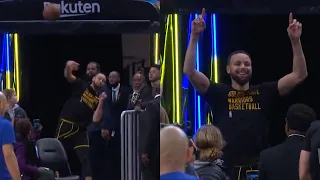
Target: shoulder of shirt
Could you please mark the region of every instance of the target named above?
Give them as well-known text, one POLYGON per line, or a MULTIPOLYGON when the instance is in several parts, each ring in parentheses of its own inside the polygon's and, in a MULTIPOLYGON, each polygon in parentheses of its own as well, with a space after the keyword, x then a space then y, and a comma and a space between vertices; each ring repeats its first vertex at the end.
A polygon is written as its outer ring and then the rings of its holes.
POLYGON ((0 121, 1 127, 6 126, 12 126, 11 122, 9 120, 2 117, 1 116, 0 121))

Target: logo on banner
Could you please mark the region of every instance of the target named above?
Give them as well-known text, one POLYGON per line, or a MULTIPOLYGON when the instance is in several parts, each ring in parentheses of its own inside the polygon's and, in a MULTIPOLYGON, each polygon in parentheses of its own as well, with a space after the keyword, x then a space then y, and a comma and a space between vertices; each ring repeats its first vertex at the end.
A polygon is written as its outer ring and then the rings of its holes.
MULTIPOLYGON (((84 3, 81 1, 79 1, 75 3, 68 3, 64 1, 60 1, 62 2, 59 4, 61 13, 60 16, 60 18, 66 17, 81 16, 96 13, 100 13, 100 4, 98 3, 84 3)), ((44 2, 44 6, 45 6, 51 3, 49 2, 44 2)))

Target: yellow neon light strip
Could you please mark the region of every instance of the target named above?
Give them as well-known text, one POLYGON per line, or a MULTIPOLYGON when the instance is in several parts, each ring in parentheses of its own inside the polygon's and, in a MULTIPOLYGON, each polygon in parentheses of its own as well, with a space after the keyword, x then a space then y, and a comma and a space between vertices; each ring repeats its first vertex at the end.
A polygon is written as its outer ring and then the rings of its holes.
POLYGON ((155 33, 154 36, 154 64, 158 64, 159 60, 159 33, 155 33))
POLYGON ((178 26, 178 15, 176 14, 174 14, 174 38, 175 44, 174 48, 175 56, 175 67, 174 65, 175 73, 175 83, 176 105, 176 119, 177 123, 181 124, 181 101, 182 101, 181 96, 181 92, 180 73, 180 62, 179 45, 178 26))
POLYGON ((175 66, 175 61, 174 42, 174 31, 172 14, 171 14, 167 16, 170 16, 170 26, 171 40, 171 44, 172 66, 173 71, 172 72, 172 102, 172 106, 173 122, 175 123, 177 122, 176 115, 176 96, 175 91, 176 87, 175 82, 175 70, 174 72, 175 66))
POLYGON ((16 32, 13 36, 14 42, 14 76, 16 88, 15 91, 16 91, 17 99, 18 101, 20 98, 20 94, 21 90, 20 83, 20 67, 19 50, 19 38, 17 33, 16 32))

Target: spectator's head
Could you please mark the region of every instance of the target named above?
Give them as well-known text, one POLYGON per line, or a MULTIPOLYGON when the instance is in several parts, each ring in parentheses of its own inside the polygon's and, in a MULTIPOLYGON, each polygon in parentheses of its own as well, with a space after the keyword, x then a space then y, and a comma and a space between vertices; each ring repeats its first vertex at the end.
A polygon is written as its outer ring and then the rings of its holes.
POLYGON ((93 87, 97 90, 100 89, 102 89, 105 85, 106 80, 106 76, 104 74, 100 73, 99 73, 93 77, 92 82, 93 87))
POLYGON ((97 62, 91 61, 93 62, 89 62, 86 69, 86 73, 88 80, 92 80, 93 77, 99 73, 100 73, 100 66, 97 62))
POLYGON ((138 73, 135 73, 133 77, 132 88, 136 91, 140 91, 140 90, 143 86, 145 82, 145 78, 143 74, 140 72, 136 72, 138 73))
POLYGON ((7 104, 7 99, 5 95, 1 92, 0 93, 0 116, 3 117, 5 113, 6 112, 8 107, 7 104))
POLYGON ((113 88, 117 87, 120 82, 120 76, 119 72, 115 71, 113 71, 109 73, 108 79, 110 86, 115 87, 113 88))
POLYGON ((199 151, 200 151, 199 160, 202 161, 213 161, 221 157, 222 155, 223 141, 223 137, 219 129, 216 127, 212 125, 203 125, 197 132, 195 138, 195 144, 199 151))
POLYGON ((3 93, 6 97, 9 104, 10 105, 12 106, 18 103, 18 102, 15 90, 11 89, 5 89, 4 88, 3 93))
POLYGON ((32 125, 32 124, 29 119, 25 118, 19 118, 21 119, 16 119, 14 125, 14 127, 16 135, 23 139, 28 138, 29 138, 32 133, 33 126, 32 125))
POLYGON ((304 104, 295 104, 291 106, 290 106, 287 112, 286 118, 285 131, 287 135, 294 134, 305 134, 307 131, 312 121, 316 120, 316 114, 314 110, 308 106, 304 104))
POLYGON ((186 164, 192 154, 190 151, 188 144, 188 139, 186 135, 180 128, 173 126, 169 126, 162 128, 160 131, 160 175, 178 171, 183 172, 184 172, 186 164))
POLYGON ((153 65, 150 67, 149 74, 149 81, 152 82, 159 81, 161 77, 160 69, 160 65, 155 65, 157 64, 153 65))

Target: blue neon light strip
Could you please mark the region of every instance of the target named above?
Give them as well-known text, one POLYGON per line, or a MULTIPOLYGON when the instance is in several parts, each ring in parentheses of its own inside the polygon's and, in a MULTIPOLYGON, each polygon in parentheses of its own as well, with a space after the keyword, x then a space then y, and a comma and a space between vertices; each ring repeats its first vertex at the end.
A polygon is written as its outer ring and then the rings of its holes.
POLYGON ((216 18, 216 14, 212 14, 213 28, 213 50, 214 60, 217 60, 217 36, 216 25, 217 27, 216 18))
POLYGON ((6 72, 10 73, 10 54, 9 49, 10 51, 10 45, 9 41, 10 39, 9 34, 6 34, 6 72))
MULTIPOLYGON (((195 96, 195 104, 196 112, 197 116, 195 118, 197 119, 195 120, 197 123, 196 127, 195 132, 201 127, 201 99, 199 95, 198 96, 196 90, 194 90, 195 96)), ((196 54, 196 70, 199 71, 200 71, 200 67, 199 50, 199 42, 197 43, 196 54)), ((195 14, 195 18, 198 18, 198 14, 195 14)))
POLYGON ((5 65, 5 58, 6 48, 5 50, 6 46, 6 37, 4 33, 2 41, 2 54, 1 63, 0 70, 2 73, 5 69, 4 67, 5 65))

